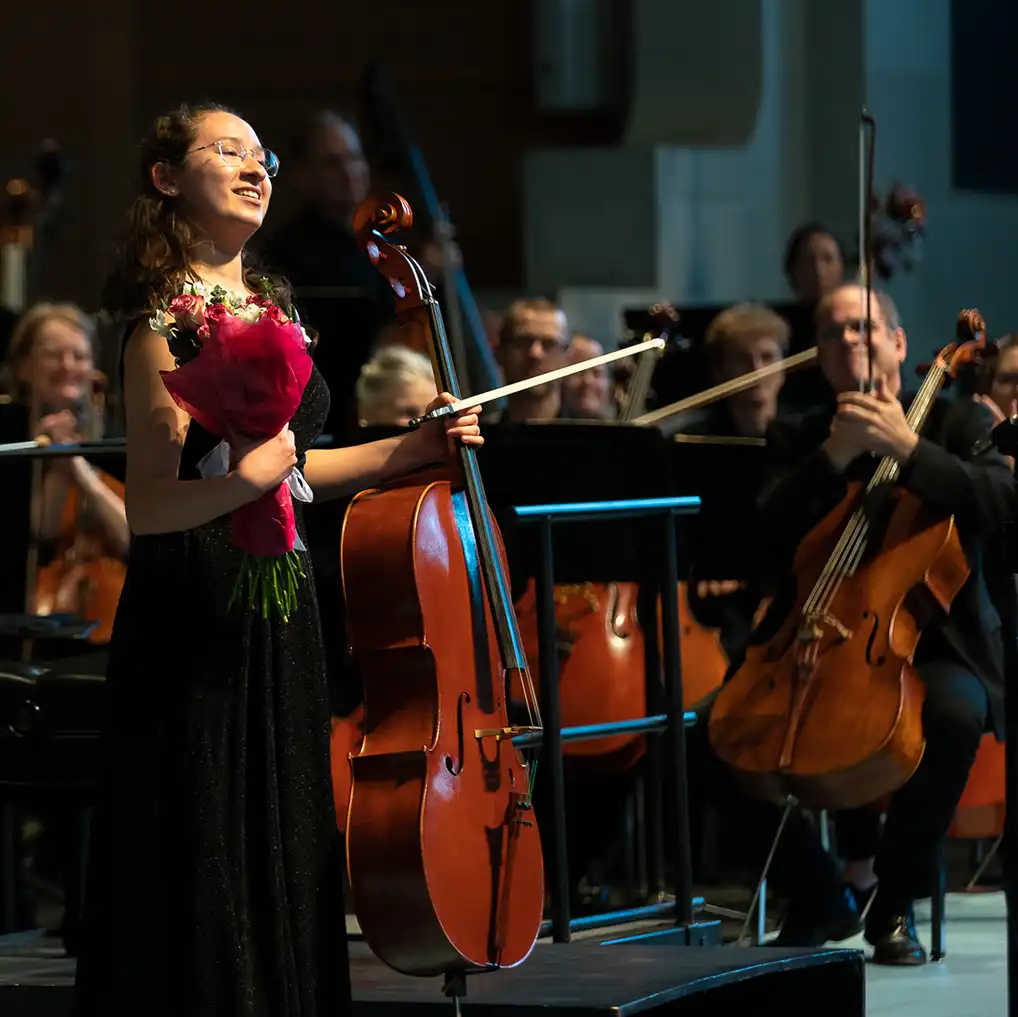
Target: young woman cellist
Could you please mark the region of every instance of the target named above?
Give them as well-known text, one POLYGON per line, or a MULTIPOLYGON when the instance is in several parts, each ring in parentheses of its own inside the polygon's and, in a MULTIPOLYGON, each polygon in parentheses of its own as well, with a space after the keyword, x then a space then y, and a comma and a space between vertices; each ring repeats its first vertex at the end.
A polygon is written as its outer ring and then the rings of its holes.
MULTIPOLYGON (((78 1015, 142 1011, 152 1017, 298 1014, 307 1017, 344 1012, 348 965, 329 760, 329 709, 315 589, 306 552, 298 551, 304 572, 289 620, 263 614, 243 598, 227 607, 242 553, 230 541, 229 513, 279 488, 299 468, 318 499, 354 492, 447 456, 454 442, 482 444, 475 411, 452 414, 403 437, 346 449, 311 450, 327 413, 330 394, 314 370, 290 425, 269 440, 239 450, 226 475, 203 476, 198 464, 219 442, 177 407, 159 375, 176 367, 167 342, 149 323, 189 283, 207 292, 218 286, 241 307, 249 296, 266 294, 280 314, 289 314, 289 290, 281 280, 260 281, 245 259, 245 245, 263 223, 279 164, 248 123, 223 107, 208 105, 178 109, 156 119, 141 146, 140 194, 129 213, 127 238, 106 287, 104 305, 128 324, 122 357, 127 431, 126 513, 134 538, 112 642, 107 684, 110 708, 85 899, 84 933, 74 997, 78 1015)), ((299 503, 294 505, 298 536, 303 530, 299 503)))

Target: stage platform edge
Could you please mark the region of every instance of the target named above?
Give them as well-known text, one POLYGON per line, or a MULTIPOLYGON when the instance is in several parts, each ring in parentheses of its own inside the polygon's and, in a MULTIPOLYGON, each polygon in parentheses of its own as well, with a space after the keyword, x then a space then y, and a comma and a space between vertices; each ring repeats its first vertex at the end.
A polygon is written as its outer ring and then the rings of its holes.
MULTIPOLYGON (((761 1011, 761 1007, 780 1007, 783 1017, 811 1017, 820 1011, 827 1017, 865 1017, 865 961, 861 951, 845 949, 796 949, 680 946, 652 940, 616 949, 589 942, 539 945, 520 967, 471 977, 462 1006, 465 1017, 629 1017, 636 1015, 699 1017, 761 1011)), ((397 975, 375 958, 363 943, 350 943, 355 1017, 452 1017, 454 1004, 441 993, 441 979, 418 979, 397 975)), ((0 1012, 6 1017, 69 1017, 73 962, 48 963, 25 956, 19 974, 6 956, 0 994, 0 1012)))

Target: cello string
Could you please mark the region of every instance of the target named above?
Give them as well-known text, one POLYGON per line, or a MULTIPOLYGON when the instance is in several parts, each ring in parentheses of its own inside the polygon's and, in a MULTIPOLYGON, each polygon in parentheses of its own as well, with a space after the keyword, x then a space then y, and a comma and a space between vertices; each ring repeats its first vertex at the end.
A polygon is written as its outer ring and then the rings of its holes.
MULTIPOLYGON (((843 544, 839 540, 839 547, 831 559, 838 558, 836 566, 826 583, 826 588, 820 600, 824 604, 823 611, 828 610, 845 575, 857 568, 865 549, 870 529, 865 513, 860 508, 856 512, 845 532, 849 539, 843 544)), ((930 371, 906 418, 912 430, 917 431, 939 387, 940 378, 938 372, 930 371)), ((897 463, 885 456, 866 487, 866 493, 871 492, 880 485, 895 479, 899 471, 897 463)))
MULTIPOLYGON (((812 613, 819 607, 820 613, 827 613, 845 576, 852 573, 858 566, 865 550, 870 528, 865 513, 859 508, 853 514, 804 607, 806 611, 812 613)), ((939 356, 934 369, 929 372, 906 417, 911 429, 918 432, 938 392, 944 373, 943 361, 939 356)), ((895 480, 901 469, 893 459, 885 456, 866 487, 867 494, 883 483, 895 480)))

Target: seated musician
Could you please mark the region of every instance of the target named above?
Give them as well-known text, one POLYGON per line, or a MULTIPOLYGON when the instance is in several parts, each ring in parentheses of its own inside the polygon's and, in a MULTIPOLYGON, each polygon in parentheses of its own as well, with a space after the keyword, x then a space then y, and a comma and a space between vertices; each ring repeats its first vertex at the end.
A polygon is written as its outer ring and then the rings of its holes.
POLYGON ((978 385, 979 391, 975 399, 989 409, 996 424, 1018 415, 1018 332, 1005 336, 997 341, 997 356, 985 362, 978 385))
MULTIPOLYGON (((79 441, 93 414, 95 324, 73 304, 40 303, 29 309, 20 320, 12 337, 7 365, 3 373, 3 386, 12 399, 29 408, 30 436, 45 436, 55 443, 79 441)), ((86 498, 87 516, 82 522, 99 533, 115 557, 126 558, 130 539, 123 499, 103 482, 96 470, 81 456, 49 459, 44 475, 40 535, 45 542, 55 539, 60 531, 64 508, 72 484, 86 498)))
POLYGON ((813 306, 825 295, 844 282, 845 260, 841 244, 832 232, 821 223, 813 221, 800 225, 790 236, 786 245, 783 266, 787 282, 797 301, 804 305, 813 306))
MULTIPOLYGON (((939 403, 919 438, 908 426, 903 405, 901 367, 906 355, 906 339, 891 302, 882 294, 873 293, 871 321, 875 394, 858 391, 868 376, 867 348, 859 327, 866 310, 865 290, 857 285, 842 285, 824 297, 817 308, 817 337, 821 370, 838 398, 834 413, 811 419, 799 431, 792 468, 780 475, 762 498, 760 512, 774 566, 787 579, 757 633, 764 641, 788 613, 791 564, 799 542, 846 495, 846 480, 872 474, 877 457, 889 456, 901 465, 900 483, 921 500, 954 516, 972 574, 946 614, 928 622, 914 660, 926 692, 922 715, 927 748, 912 778, 892 796, 876 855, 877 890, 865 921, 865 938, 874 948, 874 962, 896 965, 920 965, 928 959, 915 930, 913 901, 929 894, 934 884, 937 852, 952 819, 984 731, 1003 735, 1003 650, 1001 618, 987 591, 997 586, 992 563, 983 556, 985 542, 1011 518, 1018 506, 1013 477, 1004 459, 994 449, 979 451, 990 426, 984 409, 971 400, 960 400, 947 409, 939 403)), ((861 924, 854 897, 841 887, 834 863, 824 851, 814 828, 798 815, 787 824, 775 861, 791 898, 779 945, 816 945, 855 934, 861 924)), ((880 820, 872 809, 849 814, 875 824, 880 820)))
MULTIPOLYGON (((562 402, 564 414, 577 419, 611 419, 614 415, 609 374, 607 364, 576 374, 562 380, 562 402)), ((567 363, 574 364, 603 355, 605 351, 601 343, 584 334, 574 333, 567 354, 567 363)))
MULTIPOLYGON (((755 579, 752 527, 744 527, 744 507, 757 499, 768 459, 761 448, 758 455, 746 456, 747 470, 735 476, 713 474, 705 480, 704 511, 692 520, 690 606, 698 622, 717 631, 729 659, 743 646, 764 593, 755 579), (712 557, 721 544, 744 566, 738 575, 717 576, 716 566, 697 551, 712 557)), ((787 354, 790 329, 785 319, 761 304, 745 303, 724 310, 711 322, 704 339, 711 384, 720 384, 779 361, 787 354)), ((762 440, 778 414, 778 400, 785 376, 778 372, 708 408, 700 419, 679 424, 683 434, 709 438, 762 440)))
POLYGON ((390 344, 379 349, 362 368, 356 390, 359 422, 361 426, 384 425, 407 426, 411 420, 422 415, 438 394, 434 379, 434 371, 428 358, 410 348, 390 344))
MULTIPOLYGON (((544 298, 520 298, 512 303, 505 312, 499 331, 495 355, 507 385, 566 366, 570 340, 566 314, 553 302, 544 298)), ((500 419, 512 422, 523 422, 549 420, 568 415, 563 409, 561 382, 550 382, 510 396, 500 419)))

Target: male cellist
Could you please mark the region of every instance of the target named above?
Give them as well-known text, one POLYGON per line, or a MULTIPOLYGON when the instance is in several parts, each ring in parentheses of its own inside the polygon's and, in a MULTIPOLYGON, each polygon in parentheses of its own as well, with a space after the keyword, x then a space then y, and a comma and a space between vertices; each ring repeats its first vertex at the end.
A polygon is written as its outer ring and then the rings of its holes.
MULTIPOLYGON (((936 408, 919 438, 908 426, 902 401, 901 367, 906 355, 906 338, 889 297, 872 292, 870 322, 866 323, 866 291, 858 285, 842 285, 821 299, 816 313, 819 365, 836 398, 830 411, 803 423, 788 464, 764 490, 759 515, 775 575, 782 576, 772 608, 751 640, 767 638, 789 609, 791 569, 798 543, 846 494, 846 480, 871 475, 878 457, 891 456, 902 467, 899 482, 920 499, 953 516, 972 574, 946 614, 932 620, 923 631, 914 660, 927 692, 922 715, 927 749, 913 777, 892 797, 876 857, 877 892, 865 922, 865 938, 874 948, 874 962, 895 965, 921 965, 928 959, 915 930, 913 901, 931 893, 938 848, 948 829, 984 732, 990 728, 1003 737, 1003 646, 1000 617, 989 592, 996 584, 983 549, 1015 511, 1018 500, 1009 464, 994 450, 983 445, 992 423, 985 409, 969 399, 936 408), (865 333, 867 327, 872 337, 874 393, 859 391, 870 376, 865 333)), ((791 900, 779 944, 814 945, 851 936, 859 928, 859 912, 853 897, 839 886, 837 871, 810 825, 796 821, 785 828, 781 868, 791 900)))

